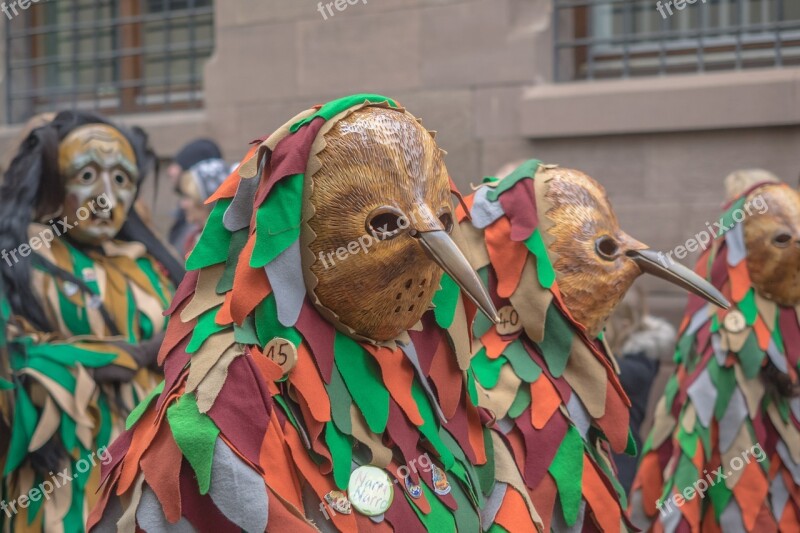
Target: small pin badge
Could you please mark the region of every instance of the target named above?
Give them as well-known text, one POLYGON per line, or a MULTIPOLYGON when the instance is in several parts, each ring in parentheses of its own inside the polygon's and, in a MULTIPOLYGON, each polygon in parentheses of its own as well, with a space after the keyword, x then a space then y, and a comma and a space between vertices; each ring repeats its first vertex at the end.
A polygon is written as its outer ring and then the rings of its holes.
POLYGON ((70 281, 64 281, 63 286, 62 284, 64 294, 68 297, 75 295, 79 290, 78 286, 74 283, 70 281))
POLYGON ((356 468, 351 474, 347 491, 351 504, 360 514, 371 517, 380 515, 386 512, 392 504, 394 493, 394 486, 388 474, 383 470, 374 466, 367 465, 356 468))
POLYGON ((723 324, 726 330, 732 333, 738 333, 744 331, 747 325, 744 315, 738 310, 735 309, 728 312, 723 321, 723 324))
POLYGON ((347 496, 344 492, 334 490, 327 493, 324 497, 326 503, 335 511, 342 514, 352 514, 351 504, 347 496))
POLYGON ((434 490, 438 495, 443 496, 449 494, 451 490, 451 487, 447 479, 445 472, 437 466, 433 465, 432 478, 433 478, 434 490))
POLYGON ((406 490, 411 497, 417 499, 421 497, 422 493, 422 487, 418 484, 414 484, 411 479, 410 474, 404 478, 404 481, 406 490))
POLYGON ((97 281, 97 277, 96 273, 94 269, 90 267, 82 268, 82 277, 84 281, 89 282, 93 282, 97 281))

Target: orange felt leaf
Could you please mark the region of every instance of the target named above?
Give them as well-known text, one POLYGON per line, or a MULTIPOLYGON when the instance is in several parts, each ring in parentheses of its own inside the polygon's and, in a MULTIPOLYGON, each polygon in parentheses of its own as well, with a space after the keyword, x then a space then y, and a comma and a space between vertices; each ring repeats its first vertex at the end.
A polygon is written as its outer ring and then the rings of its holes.
POLYGON ((771 337, 771 333, 767 326, 759 314, 756 320, 754 327, 758 343, 759 348, 765 352, 768 348, 770 343, 771 337))
POLYGON ((463 201, 458 203, 456 207, 456 220, 461 222, 468 218, 468 213, 463 207, 465 204, 470 212, 471 212, 474 202, 474 194, 471 194, 463 198, 463 201))
POLYGON ((714 507, 711 505, 707 506, 707 507, 703 521, 702 530, 703 533, 721 533, 721 529, 717 523, 716 518, 714 507))
POLYGON ((433 357, 429 376, 436 385, 438 391, 445 392, 439 394, 440 405, 447 420, 454 416, 461 400, 464 376, 463 372, 459 369, 457 359, 451 351, 447 340, 442 336, 440 343, 433 357))
POLYGON ((511 455, 514 459, 520 472, 524 472, 525 463, 524 463, 527 451, 526 450, 525 444, 521 434, 522 433, 517 430, 509 432, 506 436, 506 439, 510 447, 511 455))
POLYGON ((557 496, 558 491, 555 482, 548 471, 543 477, 539 484, 533 489, 529 489, 529 495, 533 504, 543 521, 544 531, 551 532, 551 522, 553 515, 554 506, 557 496))
POLYGON ((254 310, 259 303, 270 294, 271 290, 265 270, 261 268, 251 268, 249 264, 256 241, 256 236, 254 232, 249 238, 240 255, 234 276, 233 293, 231 308, 231 314, 237 324, 242 324, 247 315, 254 310))
POLYGON ((537 530, 533 522, 526 504, 519 492, 509 485, 500 507, 495 518, 495 522, 506 529, 507 531, 516 533, 531 532, 536 533, 537 530))
POLYGON ((165 516, 170 523, 175 523, 181 518, 181 508, 180 485, 179 481, 182 458, 182 452, 175 442, 171 432, 166 424, 161 424, 152 444, 143 453, 140 463, 148 485, 152 488, 162 506, 165 516))
POLYGON ((215 316, 215 323, 219 325, 228 325, 233 323, 233 318, 231 314, 231 304, 233 297, 233 291, 228 291, 225 295, 225 299, 222 305, 215 316))
POLYGON ((303 509, 301 485, 295 469, 290 461, 291 455, 283 432, 277 418, 273 415, 270 419, 268 427, 261 446, 259 460, 265 482, 271 490, 278 494, 282 499, 297 509, 303 509))
POLYGON ((424 423, 416 403, 411 394, 411 390, 414 379, 414 371, 399 347, 393 351, 387 348, 364 344, 363 346, 374 358, 381 368, 381 372, 384 384, 394 400, 413 424, 420 426, 424 423))
POLYGON ((512 241, 510 236, 511 224, 507 217, 502 216, 486 228, 484 233, 485 241, 489 257, 498 279, 497 292, 500 297, 508 298, 514 293, 520 281, 521 276, 528 254, 528 250, 524 242, 512 241))
POLYGON ((531 420, 532 424, 535 429, 542 429, 550 419, 562 402, 561 398, 556 389, 545 374, 541 374, 537 380, 530 384, 531 392, 531 420))
POLYGON ((513 341, 513 339, 503 340, 497 332, 496 326, 492 326, 481 338, 481 342, 486 349, 486 353, 488 358, 493 360, 498 358, 509 344, 513 341))
POLYGON ((612 383, 607 381, 606 404, 606 409, 604 415, 596 420, 597 424, 604 432, 613 450, 617 453, 622 453, 627 446, 630 411, 623 398, 619 394, 615 394, 612 383))
POLYGON ((287 502, 284 500, 268 486, 268 522, 270 530, 275 531, 290 531, 293 533, 318 533, 319 530, 309 523, 305 518, 303 513, 300 509, 295 508, 293 513, 287 506, 287 502))
POLYGON ((741 261, 737 266, 728 268, 729 274, 729 283, 730 281, 732 291, 731 296, 734 302, 740 302, 751 288, 752 284, 747 266, 747 261, 741 261))
POLYGON ((663 479, 657 452, 649 452, 642 458, 636 479, 641 482, 642 496, 642 503, 646 515, 650 517, 655 516, 657 512, 656 503, 660 498, 663 484, 663 479))
POLYGON ((210 204, 219 199, 224 198, 229 198, 234 197, 241 179, 238 170, 245 162, 255 155, 259 147, 257 144, 250 149, 242 160, 239 166, 233 171, 213 194, 206 200, 205 204, 210 204))
POLYGON ((296 388, 307 402, 310 413, 315 420, 323 423, 331 420, 331 407, 329 398, 320 375, 306 345, 302 342, 297 348, 298 359, 296 365, 289 375, 289 383, 296 388))
POLYGON ((583 471, 583 494, 587 502, 591 508, 601 530, 605 532, 615 532, 620 531, 622 512, 617 497, 609 493, 609 491, 598 473, 594 464, 585 454, 582 459, 584 464, 583 471))
MULTIPOLYGON (((333 480, 321 474, 318 466, 312 461, 298 435, 294 428, 287 424, 286 433, 286 442, 289 446, 295 465, 301 474, 321 501, 324 501, 324 495, 333 490, 337 490, 333 482, 333 480)), ((357 533, 357 526, 353 514, 347 515, 340 513, 329 513, 335 527, 340 531, 357 533)))
POLYGON ((483 434, 480 416, 476 407, 469 402, 466 402, 466 406, 468 423, 468 436, 470 444, 476 456, 476 464, 481 465, 485 464, 487 459, 483 434))
POLYGON ((800 523, 800 517, 794 509, 794 505, 788 504, 783 507, 785 508, 779 522, 780 532, 786 532, 797 531, 797 524, 800 523))
POLYGON ((751 461, 745 468, 740 480, 733 489, 734 497, 741 508, 742 516, 745 527, 748 531, 752 531, 759 513, 760 507, 767 497, 769 485, 761 467, 757 462, 751 461))
POLYGON ((121 464, 122 468, 116 494, 121 495, 129 490, 139 473, 139 461, 145 451, 149 446, 153 440, 160 426, 155 423, 155 409, 147 408, 137 424, 132 428, 133 434, 129 448, 121 464))

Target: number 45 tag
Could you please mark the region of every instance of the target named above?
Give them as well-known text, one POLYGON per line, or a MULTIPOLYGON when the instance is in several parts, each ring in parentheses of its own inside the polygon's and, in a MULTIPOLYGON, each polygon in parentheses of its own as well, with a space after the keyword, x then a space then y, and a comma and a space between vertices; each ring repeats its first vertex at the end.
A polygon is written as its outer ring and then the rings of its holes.
POLYGON ((269 341, 266 346, 263 353, 276 364, 281 367, 284 377, 288 375, 297 363, 298 357, 297 350, 293 343, 285 338, 276 337, 269 341))

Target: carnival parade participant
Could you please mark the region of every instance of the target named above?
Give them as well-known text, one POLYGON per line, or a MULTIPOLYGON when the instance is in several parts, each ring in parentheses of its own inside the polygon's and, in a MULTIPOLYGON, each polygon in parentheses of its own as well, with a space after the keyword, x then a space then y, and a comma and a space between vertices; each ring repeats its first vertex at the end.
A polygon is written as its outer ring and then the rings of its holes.
POLYGON ((653 531, 768 531, 795 532, 800 530, 800 313, 800 193, 764 170, 737 171, 726 179, 727 206, 719 223, 727 229, 698 260, 696 271, 719 288, 734 305, 727 311, 717 309, 696 298, 690 298, 679 333, 676 354, 677 369, 656 409, 654 425, 647 440, 631 496, 631 517, 638 526, 653 531))
POLYGON ((618 369, 601 335, 605 322, 636 278, 645 273, 661 277, 721 306, 727 303, 718 291, 683 265, 663 265, 655 252, 622 231, 601 185, 582 172, 529 160, 501 180, 489 178, 466 201, 470 211, 459 213, 459 222, 473 265, 489 289, 501 319, 494 325, 477 315, 473 329, 477 345, 471 368, 478 382, 479 405, 491 411, 503 436, 503 445, 493 448, 496 455, 506 446, 520 466, 526 488, 546 531, 625 531, 631 528, 625 516, 626 496, 617 479, 610 451, 636 454, 629 428, 629 401, 618 379, 618 369))
POLYGON ((3 473, 1 521, 2 531, 82 531, 99 486, 100 464, 108 461, 107 446, 124 429, 128 414, 162 379, 155 360, 166 324, 163 314, 183 273, 181 265, 132 209, 143 179, 153 166, 154 156, 141 129, 125 129, 91 113, 63 112, 25 137, 6 174, 0 192, 0 354, 11 378, 13 406, 7 409, 10 420, 10 440, 3 473))

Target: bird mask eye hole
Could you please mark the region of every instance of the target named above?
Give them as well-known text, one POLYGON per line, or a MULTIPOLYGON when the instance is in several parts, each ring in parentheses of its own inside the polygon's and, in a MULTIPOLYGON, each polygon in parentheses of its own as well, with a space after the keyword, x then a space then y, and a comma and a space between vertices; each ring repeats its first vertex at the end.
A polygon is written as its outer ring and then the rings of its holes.
POLYGON ((367 219, 366 228, 367 232, 379 240, 386 240, 394 238, 407 229, 409 225, 407 220, 403 214, 397 209, 389 207, 381 207, 372 212, 367 219))
POLYGON ((789 246, 792 240, 792 236, 787 233, 780 233, 773 239, 773 243, 780 248, 784 248, 789 246))
POLYGON ((450 212, 444 212, 438 217, 443 226, 446 233, 451 234, 453 227, 453 220, 452 216, 450 212))
POLYGON ((596 253, 603 259, 607 261, 613 261, 617 259, 620 251, 618 245, 614 239, 608 236, 603 236, 596 241, 595 245, 596 253))

